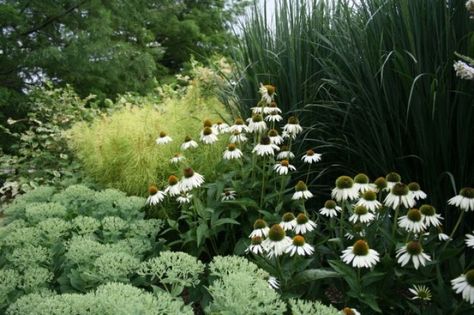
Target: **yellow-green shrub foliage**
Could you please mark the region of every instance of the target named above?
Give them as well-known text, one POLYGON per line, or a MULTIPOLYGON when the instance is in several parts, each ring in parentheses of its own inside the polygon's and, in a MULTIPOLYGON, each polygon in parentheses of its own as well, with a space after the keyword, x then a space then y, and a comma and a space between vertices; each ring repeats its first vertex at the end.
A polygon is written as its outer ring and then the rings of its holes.
POLYGON ((99 117, 90 124, 78 123, 69 131, 70 145, 84 165, 84 171, 98 182, 106 186, 116 188, 131 194, 142 195, 146 193, 148 185, 152 183, 164 184, 170 174, 174 174, 180 177, 184 166, 190 166, 209 180, 213 178, 214 168, 221 159, 222 153, 228 140, 228 135, 222 135, 217 143, 210 146, 201 144, 197 149, 182 153, 187 159, 179 166, 170 164, 170 158, 180 151, 180 147, 186 136, 192 137, 195 141, 199 142, 200 133, 203 128, 203 121, 208 118, 215 124, 218 120, 229 123, 231 119, 230 115, 222 104, 213 96, 204 96, 196 79, 187 88, 179 90, 183 96, 168 93, 159 104, 153 102, 158 98, 148 97, 133 97, 129 95, 118 101, 124 106, 110 115, 99 117), (170 143, 158 146, 155 141, 161 131, 165 132, 174 140, 170 143))

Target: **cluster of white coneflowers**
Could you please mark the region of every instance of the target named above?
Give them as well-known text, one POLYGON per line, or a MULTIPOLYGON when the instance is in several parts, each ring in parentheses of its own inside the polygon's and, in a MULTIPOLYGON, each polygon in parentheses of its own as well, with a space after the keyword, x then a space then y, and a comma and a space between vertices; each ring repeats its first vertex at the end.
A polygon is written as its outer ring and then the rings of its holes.
MULTIPOLYGON (((423 245, 428 239, 429 235, 436 234, 438 241, 449 242, 455 233, 465 212, 474 210, 474 188, 463 188, 458 195, 449 200, 447 204, 457 206, 461 211, 457 222, 450 235, 442 232, 442 217, 431 204, 419 204, 428 197, 421 189, 419 183, 413 182, 407 185, 401 182, 401 176, 393 171, 385 177, 381 177, 371 183, 365 174, 358 174, 353 178, 346 176, 341 176, 336 180, 335 187, 332 191, 332 200, 326 201, 323 208, 319 209, 320 214, 330 219, 339 218, 341 226, 339 237, 343 235, 343 221, 347 219, 353 226, 352 232, 344 234, 347 239, 356 239, 353 244, 342 251, 341 259, 346 263, 356 268, 373 268, 380 261, 380 254, 369 246, 367 239, 368 227, 386 219, 393 220, 392 232, 392 240, 401 235, 405 240, 405 244, 396 250, 396 260, 403 268, 410 265, 416 269, 426 266, 427 262, 431 261, 431 255, 425 251, 423 245)), ((452 281, 453 288, 457 293, 461 293, 465 300, 474 305, 474 268, 452 281)), ((430 300, 431 296, 430 288, 423 285, 416 285, 409 291, 414 294, 414 299, 430 300)), ((474 234, 466 234, 466 241, 467 246, 474 248, 474 234)))

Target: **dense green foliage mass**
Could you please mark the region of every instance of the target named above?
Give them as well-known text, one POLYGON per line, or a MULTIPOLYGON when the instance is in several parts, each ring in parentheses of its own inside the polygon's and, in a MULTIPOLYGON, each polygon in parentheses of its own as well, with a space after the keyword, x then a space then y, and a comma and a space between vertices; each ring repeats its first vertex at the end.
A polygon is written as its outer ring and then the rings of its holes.
POLYGON ((192 54, 201 58, 225 49, 229 39, 226 22, 232 20, 239 11, 242 1, 234 1, 226 4, 224 0, 196 1, 149 0, 117 1, 83 0, 38 1, 15 0, 0 2, 0 89, 6 96, 10 91, 21 92, 23 88, 49 77, 59 83, 69 83, 84 97, 90 93, 112 97, 119 93, 128 91, 145 92, 155 86, 156 77, 170 70, 179 70, 192 54))

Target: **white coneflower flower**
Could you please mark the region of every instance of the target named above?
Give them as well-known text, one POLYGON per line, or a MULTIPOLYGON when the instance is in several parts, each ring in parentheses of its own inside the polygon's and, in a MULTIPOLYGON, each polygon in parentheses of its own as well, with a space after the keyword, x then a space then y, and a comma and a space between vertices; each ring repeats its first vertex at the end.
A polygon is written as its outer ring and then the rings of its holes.
POLYGON ((234 143, 230 143, 232 144, 229 144, 226 150, 224 151, 223 158, 227 160, 238 159, 242 158, 243 154, 241 150, 237 148, 235 144, 234 143))
POLYGON ((446 234, 441 232, 439 233, 438 234, 438 240, 441 241, 446 241, 452 239, 446 234))
POLYGON ((394 172, 390 172, 390 173, 386 175, 385 180, 386 178, 386 190, 389 191, 393 188, 394 185, 401 182, 401 177, 398 173, 394 172))
POLYGON ((250 235, 249 236, 250 238, 259 237, 267 237, 270 229, 265 221, 261 219, 257 219, 254 224, 253 228, 254 228, 250 235))
POLYGON ((347 176, 341 176, 339 177, 338 177, 335 183, 336 187, 332 190, 331 194, 332 198, 336 199, 336 201, 340 202, 348 200, 354 200, 359 198, 359 194, 357 190, 354 186, 354 182, 353 182, 352 178, 351 178, 347 176))
POLYGON ((408 243, 403 247, 397 250, 396 258, 397 256, 397 262, 401 264, 402 267, 408 264, 408 262, 412 261, 415 269, 418 269, 420 265, 425 266, 427 261, 431 261, 431 257, 423 252, 423 248, 418 240, 415 240, 408 243))
POLYGON ((474 248, 474 232, 473 230, 473 234, 466 234, 465 236, 466 238, 465 237, 465 242, 468 247, 474 248))
POLYGON ((262 100, 266 102, 267 104, 271 104, 273 100, 273 98, 275 94, 276 88, 272 85, 263 85, 261 82, 260 84, 259 92, 262 96, 262 100))
POLYGON ((294 229, 297 223, 294 214, 290 212, 286 212, 282 217, 282 222, 281 220, 280 225, 285 231, 292 230, 294 229))
POLYGON ((331 218, 334 217, 338 216, 338 212, 341 212, 342 208, 338 206, 334 200, 327 200, 324 205, 324 207, 319 210, 320 214, 331 218))
POLYGON ((474 188, 466 187, 467 188, 462 188, 459 194, 460 195, 455 196, 448 200, 448 204, 453 205, 460 208, 465 211, 474 211, 474 188))
POLYGON ((193 171, 193 169, 189 167, 189 168, 184 169, 184 175, 181 179, 180 183, 179 183, 181 191, 185 192, 201 186, 204 182, 204 177, 201 175, 193 171))
POLYGON ((185 151, 186 150, 196 148, 198 147, 198 143, 196 141, 192 140, 192 138, 188 136, 186 136, 184 141, 181 145, 181 150, 185 151))
POLYGON ((298 200, 303 199, 305 200, 313 197, 313 195, 308 189, 306 185, 303 181, 298 181, 298 182, 295 187, 295 192, 292 197, 293 200, 298 200))
POLYGON ((168 136, 165 132, 161 131, 158 138, 156 140, 156 144, 160 145, 170 143, 172 140, 172 138, 168 136))
POLYGON ((403 205, 405 208, 409 208, 415 205, 415 201, 412 196, 409 192, 408 188, 405 184, 401 183, 396 183, 393 187, 390 192, 386 197, 384 201, 385 206, 395 209, 399 206, 403 205))
POLYGON ((241 118, 237 118, 234 123, 235 124, 230 127, 229 128, 229 132, 233 132, 231 133, 238 132, 240 133, 244 132, 248 132, 249 130, 248 126, 246 126, 244 122, 241 118))
POLYGON ((440 215, 436 213, 436 209, 432 206, 426 204, 421 206, 419 210, 420 210, 422 217, 423 221, 427 227, 431 226, 438 227, 442 225, 440 220, 444 219, 440 215))
POLYGON ((387 189, 387 182, 385 178, 386 177, 378 177, 374 182, 374 183, 376 187, 376 192, 385 191, 390 189, 387 189))
POLYGON ((270 115, 275 113, 278 114, 282 113, 281 109, 279 108, 278 107, 276 102, 274 101, 272 101, 269 105, 264 107, 263 113, 266 114, 270 114, 270 115))
POLYGON ((408 232, 419 233, 423 232, 426 228, 425 224, 424 224, 420 210, 414 208, 409 210, 405 216, 401 216, 398 220, 398 225, 402 228, 406 230, 408 232))
POLYGON ((181 204, 181 205, 190 203, 193 196, 192 194, 188 193, 180 193, 182 194, 178 197, 177 197, 176 201, 181 204))
POLYGON ((350 246, 342 252, 341 259, 347 264, 352 264, 353 267, 360 268, 370 268, 376 265, 379 260, 379 253, 372 249, 370 249, 366 241, 362 240, 357 240, 352 247, 350 246))
POLYGON ((146 201, 147 204, 153 206, 158 204, 165 198, 165 194, 161 191, 159 191, 157 187, 155 185, 151 185, 148 190, 149 192, 149 196, 146 201))
POLYGON ((287 159, 288 160, 294 159, 295 155, 290 151, 289 150, 288 146, 284 145, 282 146, 281 147, 281 151, 277 156, 277 160, 287 159))
POLYGON ((297 135, 303 131, 303 128, 300 126, 298 118, 294 116, 290 116, 287 123, 283 128, 283 130, 288 133, 288 135, 294 139, 296 136, 297 135))
POLYGON ((453 290, 457 293, 461 293, 463 299, 471 304, 474 304, 474 269, 472 269, 467 272, 452 280, 451 281, 452 286, 453 290))
POLYGON ((169 185, 165 190, 164 192, 169 196, 171 196, 171 197, 179 195, 181 192, 179 185, 178 179, 176 176, 172 175, 168 177, 168 185, 169 185))
POLYGON ((262 245, 262 241, 263 241, 262 237, 256 236, 251 239, 251 243, 250 246, 244 251, 247 253, 251 252, 257 255, 259 255, 263 254, 264 250, 263 246, 262 245))
POLYGON ((210 127, 205 127, 201 132, 200 141, 206 144, 211 144, 215 143, 218 139, 216 135, 210 127))
POLYGON ((273 289, 279 289, 280 285, 278 280, 276 280, 278 279, 272 276, 270 276, 268 280, 269 287, 273 289))
POLYGON ((357 311, 357 309, 346 307, 342 310, 341 309, 342 315, 361 315, 360 312, 357 311))
POLYGON ((252 110, 252 114, 254 115, 256 114, 260 114, 260 115, 264 113, 265 112, 264 109, 267 104, 265 101, 261 100, 262 101, 258 102, 257 106, 250 108, 252 110))
POLYGON ((269 137, 272 144, 278 145, 282 144, 284 140, 283 139, 278 133, 278 131, 274 129, 271 129, 268 133, 268 137, 269 137))
POLYGON ((217 124, 213 124, 212 127, 213 131, 214 130, 216 134, 223 133, 225 133, 229 131, 229 125, 221 121, 219 121, 215 123, 217 124))
POLYGON ((418 183, 414 182, 412 182, 408 184, 408 186, 409 190, 415 200, 417 200, 426 199, 427 197, 426 193, 422 191, 418 183))
POLYGON ((424 301, 430 301, 432 297, 431 291, 430 290, 427 286, 423 285, 414 285, 413 288, 409 288, 409 290, 414 296, 410 299, 414 300, 418 300, 417 299, 424 301))
POLYGON ((271 122, 279 122, 283 120, 283 117, 277 113, 271 113, 269 114, 265 117, 265 119, 266 121, 271 122))
POLYGON ((263 136, 260 141, 260 143, 256 145, 252 151, 252 153, 255 153, 259 156, 272 156, 276 153, 274 152, 279 150, 279 147, 276 145, 271 143, 270 138, 267 136, 263 136))
POLYGON ((243 143, 247 141, 248 139, 244 134, 238 131, 235 131, 230 137, 230 143, 243 143))
POLYGON ((281 256, 285 251, 292 243, 291 237, 286 236, 286 234, 282 227, 278 224, 274 224, 270 229, 268 233, 268 237, 262 243, 263 247, 268 254, 269 258, 281 256))
POLYGON ((287 247, 285 251, 285 253, 290 254, 288 255, 293 256, 296 254, 300 256, 304 256, 313 254, 314 250, 314 247, 306 243, 304 237, 300 235, 295 235, 292 241, 292 244, 287 247))
POLYGON ((315 153, 313 150, 309 149, 311 150, 307 150, 306 154, 302 156, 301 161, 302 159, 304 163, 310 164, 315 163, 321 160, 321 154, 315 153))
POLYGON ((302 235, 312 231, 317 227, 316 223, 308 218, 304 213, 300 213, 296 218, 296 224, 294 229, 296 234, 300 234, 302 235))
POLYGON ((232 190, 225 190, 221 195, 221 201, 226 201, 235 200, 236 198, 236 192, 232 190))
POLYGON ((469 80, 474 80, 474 68, 462 61, 456 61, 453 66, 456 73, 456 76, 462 79, 469 80))
POLYGON ((351 232, 347 232, 344 236, 349 240, 351 240, 355 237, 360 238, 364 238, 366 235, 365 229, 365 225, 360 223, 357 223, 353 225, 352 230, 352 234, 351 232))
POLYGON ((178 164, 186 159, 182 154, 178 153, 176 153, 173 158, 170 159, 170 163, 173 164, 178 164))
POLYGON ((367 208, 365 206, 359 205, 360 206, 355 206, 354 211, 354 213, 350 216, 349 220, 350 222, 355 223, 359 222, 367 224, 374 220, 375 216, 372 212, 369 212, 367 208))
POLYGON ((370 190, 369 190, 365 192, 364 192, 361 197, 356 204, 356 206, 362 206, 366 207, 369 211, 374 212, 376 212, 380 207, 381 209, 382 205, 377 199, 377 196, 375 192, 370 190))
POLYGON ((248 127, 250 132, 253 133, 262 133, 267 130, 267 126, 265 121, 264 121, 262 116, 258 114, 254 114, 251 118, 247 119, 248 127))
POLYGON ((360 173, 355 176, 353 180, 354 182, 354 187, 358 192, 363 193, 367 191, 375 191, 377 188, 375 184, 370 183, 370 181, 367 175, 362 173, 360 173))
POLYGON ((277 174, 282 175, 287 175, 289 171, 295 171, 296 169, 293 165, 289 164, 289 161, 287 160, 283 160, 279 163, 274 165, 273 169, 275 170, 277 174))

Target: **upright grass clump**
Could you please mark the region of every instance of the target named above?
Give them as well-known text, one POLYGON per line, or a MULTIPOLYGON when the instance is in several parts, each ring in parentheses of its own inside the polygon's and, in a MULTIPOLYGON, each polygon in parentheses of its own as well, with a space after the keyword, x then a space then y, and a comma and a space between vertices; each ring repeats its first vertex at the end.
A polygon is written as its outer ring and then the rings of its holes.
MULTIPOLYGON (((149 183, 165 183, 169 174, 178 173, 182 165, 170 163, 170 159, 180 152, 180 147, 187 136, 199 142, 199 132, 202 128, 203 121, 209 119, 212 123, 229 120, 230 115, 216 98, 202 95, 199 85, 190 85, 181 97, 175 95, 169 98, 165 98, 162 104, 153 104, 146 98, 135 98, 136 104, 126 103, 123 108, 108 116, 98 117, 90 126, 84 123, 76 124, 70 131, 70 144, 83 164, 86 173, 103 185, 116 188, 131 194, 140 195, 146 192, 149 183), (159 146, 155 141, 163 131, 172 138, 172 142, 159 146)), ((202 144, 191 154, 181 153, 186 158, 180 163, 199 168, 204 175, 211 178, 216 165, 220 160, 220 154, 224 149, 225 141, 221 140, 218 145, 211 150, 202 144)))
MULTIPOLYGON (((341 173, 348 169, 354 172, 364 170, 370 177, 396 169, 405 177, 411 177, 432 192, 430 201, 442 209, 453 188, 471 185, 474 177, 472 136, 474 132, 473 91, 468 81, 456 78, 453 65, 457 58, 455 52, 472 55, 474 47, 473 25, 464 6, 465 1, 407 0, 363 0, 356 3, 344 0, 326 1, 281 1, 276 6, 273 26, 269 26, 264 12, 257 10, 243 28, 240 51, 236 55, 241 76, 248 79, 240 82, 274 82, 281 92, 276 99, 282 108, 303 111, 304 124, 309 125, 305 146, 324 148, 325 160, 340 166, 335 172, 341 173)), ((253 90, 242 83, 236 89, 246 108, 246 100, 252 98, 253 90)), ((451 218, 447 217, 447 225, 453 224, 451 218)))

